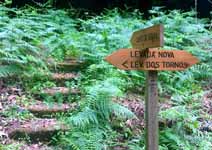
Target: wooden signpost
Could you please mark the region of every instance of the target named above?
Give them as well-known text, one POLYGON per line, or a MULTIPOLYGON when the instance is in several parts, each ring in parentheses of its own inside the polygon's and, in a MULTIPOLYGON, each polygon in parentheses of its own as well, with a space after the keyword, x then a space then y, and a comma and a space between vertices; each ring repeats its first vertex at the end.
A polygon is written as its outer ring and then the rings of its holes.
POLYGON ((157 79, 157 71, 168 70, 173 71, 180 70, 184 70, 188 68, 197 63, 199 60, 186 51, 178 50, 159 50, 158 47, 162 47, 164 42, 163 38, 163 29, 164 31, 163 25, 155 25, 155 26, 145 29, 134 32, 131 39, 131 43, 134 48, 128 49, 121 49, 113 53, 105 58, 105 60, 120 69, 127 70, 147 70, 146 85, 145 113, 146 127, 146 150, 158 150, 158 118, 157 120, 158 112, 158 102, 157 79))
POLYGON ((157 25, 144 29, 134 32, 130 41, 133 47, 134 48, 143 49, 148 48, 152 48, 159 47, 163 46, 164 40, 164 38, 163 33, 164 29, 163 25, 157 25))

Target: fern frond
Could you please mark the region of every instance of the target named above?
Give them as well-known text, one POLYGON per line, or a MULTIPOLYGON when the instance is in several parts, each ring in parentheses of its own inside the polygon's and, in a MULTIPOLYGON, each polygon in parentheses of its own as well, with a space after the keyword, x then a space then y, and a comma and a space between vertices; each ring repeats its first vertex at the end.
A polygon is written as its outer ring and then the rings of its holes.
POLYGON ((97 124, 98 124, 98 121, 95 111, 87 107, 82 110, 84 111, 78 113, 78 114, 73 116, 69 118, 69 122, 74 126, 81 127, 79 128, 84 128, 88 125, 92 123, 97 124))
POLYGON ((0 62, 8 64, 24 64, 27 62, 20 59, 16 58, 12 58, 4 57, 5 58, 0 58, 0 62))
POLYGON ((112 103, 111 108, 112 112, 118 117, 120 118, 129 119, 136 118, 136 115, 131 111, 125 107, 121 105, 116 103, 112 103))
POLYGON ((9 53, 11 52, 7 50, 0 50, 0 57, 13 57, 13 55, 9 53))
POLYGON ((7 77, 12 75, 17 74, 21 72, 21 68, 17 67, 19 66, 13 65, 3 65, 5 66, 0 66, 0 78, 3 77, 7 77))

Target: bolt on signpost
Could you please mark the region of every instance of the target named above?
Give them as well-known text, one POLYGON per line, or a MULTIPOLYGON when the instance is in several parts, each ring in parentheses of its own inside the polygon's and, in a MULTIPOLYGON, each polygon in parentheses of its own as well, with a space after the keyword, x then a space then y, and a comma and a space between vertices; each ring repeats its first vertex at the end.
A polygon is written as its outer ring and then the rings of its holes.
POLYGON ((155 26, 134 32, 130 41, 133 47, 129 49, 121 49, 113 53, 105 58, 105 60, 120 69, 125 70, 142 70, 147 71, 146 84, 146 90, 145 109, 146 131, 146 150, 158 150, 158 107, 158 101, 157 78, 157 71, 167 70, 171 71, 184 70, 190 67, 195 64, 199 61, 198 59, 187 52, 182 50, 159 50, 158 48, 163 46, 164 41, 163 30, 163 25, 155 25, 155 26))

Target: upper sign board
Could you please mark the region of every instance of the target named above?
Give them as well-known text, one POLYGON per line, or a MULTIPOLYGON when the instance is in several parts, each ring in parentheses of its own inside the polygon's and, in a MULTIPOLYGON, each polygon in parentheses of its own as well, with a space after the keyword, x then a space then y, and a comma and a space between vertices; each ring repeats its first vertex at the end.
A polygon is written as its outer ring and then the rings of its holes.
POLYGON ((130 41, 132 45, 133 48, 139 49, 154 48, 163 46, 164 40, 164 34, 163 36, 164 29, 163 25, 157 25, 144 29, 134 32, 132 36, 130 41))
POLYGON ((190 67, 198 62, 199 60, 191 54, 186 51, 180 50, 159 50, 155 48, 151 48, 146 50, 132 49, 121 49, 111 54, 111 55, 107 56, 105 60, 107 61, 118 68, 124 70, 173 70, 171 71, 180 70, 184 70, 190 67))

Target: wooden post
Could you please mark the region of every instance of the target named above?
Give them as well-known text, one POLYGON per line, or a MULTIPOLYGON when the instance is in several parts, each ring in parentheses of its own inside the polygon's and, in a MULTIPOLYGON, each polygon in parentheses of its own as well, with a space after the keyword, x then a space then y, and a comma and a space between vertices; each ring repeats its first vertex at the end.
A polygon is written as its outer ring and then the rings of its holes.
POLYGON ((125 70, 147 70, 146 87, 145 113, 146 127, 146 150, 159 150, 158 141, 159 140, 158 133, 159 129, 158 124, 158 102, 157 79, 157 71, 168 70, 176 71, 177 70, 184 70, 199 62, 199 60, 186 51, 178 50, 159 50, 158 47, 163 47, 164 40, 163 25, 156 25, 151 27, 134 32, 132 36, 130 41, 134 49, 121 49, 113 53, 105 58, 105 60, 120 69, 125 70), (146 48, 149 51, 145 51, 146 48))
POLYGON ((158 112, 158 100, 157 81, 157 71, 147 71, 146 86, 146 100, 145 104, 146 108, 145 114, 146 124, 146 150, 158 150, 158 112))

